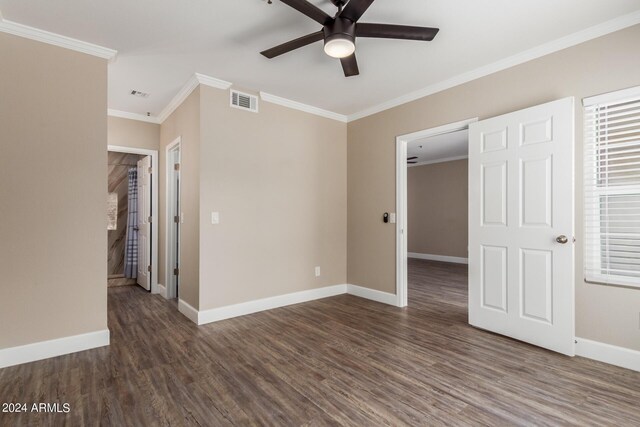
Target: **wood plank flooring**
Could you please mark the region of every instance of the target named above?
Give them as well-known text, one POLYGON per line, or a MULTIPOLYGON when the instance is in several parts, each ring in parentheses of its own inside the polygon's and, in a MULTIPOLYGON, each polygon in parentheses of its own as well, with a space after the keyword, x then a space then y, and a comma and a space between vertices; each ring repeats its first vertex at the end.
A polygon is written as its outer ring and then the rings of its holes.
POLYGON ((112 342, 111 346, 0 370, 0 401, 70 403, 69 414, 0 414, 0 425, 113 425, 117 426, 178 425, 228 426, 237 425, 317 426, 328 425, 387 426, 416 425, 597 425, 640 426, 640 373, 577 357, 570 358, 467 326, 466 266, 410 259, 409 308, 400 309, 347 295, 339 296, 197 327, 176 311, 176 304, 132 286, 109 289, 109 324, 112 342))

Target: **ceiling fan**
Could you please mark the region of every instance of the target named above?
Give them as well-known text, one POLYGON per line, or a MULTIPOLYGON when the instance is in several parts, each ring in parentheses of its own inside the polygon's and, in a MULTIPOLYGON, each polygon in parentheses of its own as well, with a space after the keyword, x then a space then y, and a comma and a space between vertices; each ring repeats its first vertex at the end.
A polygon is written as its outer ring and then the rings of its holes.
POLYGON ((327 55, 340 59, 345 77, 355 76, 359 74, 355 53, 355 43, 356 37, 384 38, 430 41, 435 37, 439 30, 438 28, 421 27, 373 23, 359 23, 358 20, 375 0, 330 0, 338 9, 336 15, 332 17, 306 0, 280 0, 284 3, 314 20, 323 26, 322 30, 301 37, 264 51, 260 54, 270 59, 318 41, 324 40, 324 50, 327 55))
POLYGON ((407 158, 407 164, 416 164, 417 162, 418 157, 416 156, 411 157, 407 158))

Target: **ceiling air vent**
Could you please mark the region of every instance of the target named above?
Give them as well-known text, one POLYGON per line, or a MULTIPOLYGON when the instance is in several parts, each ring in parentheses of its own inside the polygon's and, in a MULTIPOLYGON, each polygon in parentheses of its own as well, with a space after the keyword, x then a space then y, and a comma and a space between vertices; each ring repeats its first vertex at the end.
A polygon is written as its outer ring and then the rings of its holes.
POLYGON ((255 96, 247 94, 233 90, 230 90, 230 103, 232 107, 249 111, 258 113, 258 98, 255 96))
POLYGON ((144 98, 148 98, 149 97, 149 93, 147 93, 135 90, 131 90, 130 93, 132 95, 138 97, 144 98))

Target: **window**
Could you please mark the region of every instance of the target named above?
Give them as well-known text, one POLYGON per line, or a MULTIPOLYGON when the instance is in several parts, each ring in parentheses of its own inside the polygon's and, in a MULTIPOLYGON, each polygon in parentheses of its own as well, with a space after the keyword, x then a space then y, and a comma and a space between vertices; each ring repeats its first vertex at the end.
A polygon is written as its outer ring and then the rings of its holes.
POLYGON ((585 149, 584 153, 585 187, 585 276, 586 281, 640 287, 640 87, 585 99, 585 149))

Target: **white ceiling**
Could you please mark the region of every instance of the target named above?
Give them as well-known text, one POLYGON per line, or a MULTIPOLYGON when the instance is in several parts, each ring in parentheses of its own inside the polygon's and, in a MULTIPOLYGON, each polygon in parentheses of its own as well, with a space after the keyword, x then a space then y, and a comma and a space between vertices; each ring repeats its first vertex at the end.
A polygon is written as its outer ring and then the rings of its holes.
MULTIPOLYGON (((0 0, 0 9, 5 19, 114 49, 119 52, 116 60, 109 65, 109 108, 133 113, 158 115, 195 72, 233 82, 235 86, 265 92, 342 114, 349 115, 549 42, 640 9, 640 0, 422 0, 377 0, 363 16, 362 21, 438 27, 442 30, 433 42, 423 42, 359 38, 356 47, 361 76, 345 78, 338 60, 325 56, 320 42, 271 60, 261 57, 259 51, 320 29, 318 24, 277 0, 270 5, 260 0, 0 0), (147 99, 135 98, 128 93, 133 89, 151 93, 147 99)), ((311 0, 328 12, 335 10, 329 0, 311 0)))
POLYGON ((464 157, 468 155, 468 130, 467 129, 434 136, 409 142, 407 145, 407 157, 419 157, 415 161, 419 163, 444 161, 464 157))

